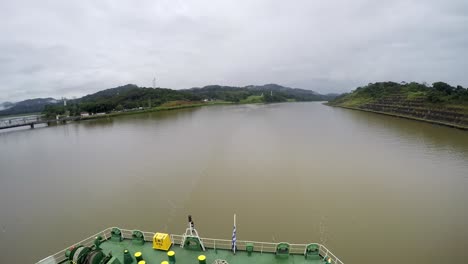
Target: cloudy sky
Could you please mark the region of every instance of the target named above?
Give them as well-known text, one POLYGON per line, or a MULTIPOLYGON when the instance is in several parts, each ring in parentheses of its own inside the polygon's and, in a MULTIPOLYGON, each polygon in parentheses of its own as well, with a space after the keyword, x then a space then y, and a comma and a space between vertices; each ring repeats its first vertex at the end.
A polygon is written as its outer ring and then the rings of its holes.
POLYGON ((1 0, 0 5, 0 101, 42 97, 80 96, 100 90, 129 83, 151 87, 153 76, 157 77, 157 86, 179 89, 214 84, 242 86, 252 84, 274 83, 324 92, 344 92, 366 83, 386 80, 432 82, 440 80, 468 87, 468 0, 300 0, 282 1, 252 0, 204 0, 200 1, 156 0, 120 1, 114 0, 46 1, 1 0))

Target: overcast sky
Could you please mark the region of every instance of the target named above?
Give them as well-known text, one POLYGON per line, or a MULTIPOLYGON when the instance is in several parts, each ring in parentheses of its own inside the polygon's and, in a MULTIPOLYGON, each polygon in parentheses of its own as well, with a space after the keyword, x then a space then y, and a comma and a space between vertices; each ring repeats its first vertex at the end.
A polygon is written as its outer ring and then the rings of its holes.
POLYGON ((425 81, 429 83, 440 80, 456 85, 468 86, 468 0, 304 0, 278 1, 232 0, 180 1, 176 0, 120 1, 115 0, 45 1, 1 0, 0 5, 0 101, 43 97, 80 96, 104 89, 130 83, 151 87, 154 75, 157 79, 157 86, 179 89, 214 84, 241 86, 252 84, 276 83, 287 86, 309 89, 324 93, 349 91, 357 86, 378 81, 425 81))

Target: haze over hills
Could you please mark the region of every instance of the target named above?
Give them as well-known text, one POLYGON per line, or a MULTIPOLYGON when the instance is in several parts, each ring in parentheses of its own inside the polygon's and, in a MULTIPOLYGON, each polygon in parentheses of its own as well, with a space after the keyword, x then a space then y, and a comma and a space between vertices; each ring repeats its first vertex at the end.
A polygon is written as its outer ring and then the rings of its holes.
POLYGON ((160 105, 170 101, 184 100, 187 101, 220 100, 236 103, 251 103, 297 101, 327 101, 337 96, 335 95, 322 95, 310 90, 285 87, 277 84, 253 85, 242 87, 211 85, 199 88, 198 87, 189 89, 175 90, 163 88, 153 88, 139 87, 133 84, 129 84, 119 87, 107 89, 75 99, 67 101, 67 107, 63 107, 63 101, 52 98, 44 98, 30 99, 15 103, 3 103, 4 109, 0 111, 0 116, 21 114, 37 112, 41 112, 45 110, 47 105, 48 110, 56 113, 68 110, 77 115, 81 111, 85 111, 94 113, 99 112, 106 112, 118 109, 129 109, 139 107, 152 107, 160 105))
POLYGON ((36 98, 34 99, 30 99, 22 101, 16 103, 6 102, 0 104, 0 116, 11 115, 42 112, 44 109, 45 105, 52 104, 56 104, 59 100, 52 98, 36 98))
POLYGON ((8 109, 14 106, 14 103, 10 102, 2 102, 4 103, 0 103, 0 111, 3 110, 8 109))

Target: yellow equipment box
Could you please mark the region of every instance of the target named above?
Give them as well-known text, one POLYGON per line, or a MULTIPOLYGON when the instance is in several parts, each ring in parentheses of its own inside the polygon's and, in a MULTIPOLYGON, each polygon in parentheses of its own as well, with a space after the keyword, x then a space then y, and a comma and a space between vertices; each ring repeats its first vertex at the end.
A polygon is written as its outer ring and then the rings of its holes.
POLYGON ((154 237, 153 238, 153 249, 155 249, 167 251, 169 250, 172 244, 171 238, 170 238, 169 234, 163 233, 155 233, 154 237))

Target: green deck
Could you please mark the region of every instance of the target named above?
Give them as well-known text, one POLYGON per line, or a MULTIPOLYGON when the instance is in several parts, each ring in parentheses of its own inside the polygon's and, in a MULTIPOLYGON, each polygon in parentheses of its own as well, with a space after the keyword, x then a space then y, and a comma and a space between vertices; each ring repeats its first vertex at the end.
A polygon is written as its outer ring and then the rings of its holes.
MULTIPOLYGON (((208 249, 205 251, 195 251, 181 248, 179 245, 173 245, 170 250, 174 251, 176 254, 176 263, 185 264, 189 263, 194 264, 198 263, 197 259, 199 255, 205 255, 207 259, 207 264, 211 264, 217 259, 225 260, 230 264, 234 264, 238 263, 242 264, 247 263, 263 264, 282 263, 294 263, 299 264, 304 263, 313 264, 324 263, 323 261, 319 260, 306 259, 303 255, 290 255, 286 258, 282 257, 276 257, 274 253, 266 253, 254 252, 249 257, 246 251, 238 251, 235 256, 232 251, 220 249, 208 249)), ((110 252, 123 264, 123 251, 127 248, 133 257, 134 252, 142 252, 142 255, 147 264, 159 264, 163 261, 168 261, 167 252, 153 249, 151 242, 147 242, 143 245, 134 245, 131 240, 125 239, 124 241, 118 242, 108 240, 101 244, 104 253, 108 254, 110 252)))
MULTIPOLYGON (((206 263, 211 264, 218 260, 222 260, 230 264, 236 263, 241 264, 251 263, 266 264, 285 264, 290 263, 303 264, 314 264, 325 263, 322 256, 326 256, 328 263, 339 264, 344 264, 323 245, 315 243, 307 244, 274 243, 250 241, 237 240, 237 253, 234 255, 230 249, 232 241, 223 239, 201 238, 201 239, 207 251, 203 251, 197 245, 187 241, 192 236, 190 234, 180 235, 171 234, 169 240, 166 245, 172 244, 170 250, 175 252, 176 263, 184 264, 185 263, 198 263, 198 257, 203 254, 206 258, 206 263), (290 254, 284 253, 277 255, 273 252, 280 251, 285 247, 289 248, 290 254), (184 243, 190 247, 195 248, 200 250, 194 250, 180 247, 180 243, 184 243), (253 251, 250 256, 245 248, 252 250, 251 246, 254 246, 253 251), (306 250, 309 250, 308 257, 303 256, 306 250)), ((141 252, 143 257, 147 264, 159 264, 164 261, 168 261, 167 251, 162 251, 153 249, 153 240, 157 233, 114 228, 108 228, 102 231, 39 261, 35 264, 56 264, 73 263, 72 258, 76 261, 75 257, 80 256, 79 263, 89 263, 88 253, 81 254, 75 256, 73 249, 82 246, 88 247, 86 250, 96 250, 97 245, 105 255, 112 254, 113 258, 108 264, 124 264, 124 251, 128 250, 133 259, 133 264, 137 263, 134 257, 135 252, 141 252)), ((100 263, 99 260, 91 263, 100 263)), ((187 228, 187 232, 191 231, 187 228)))

